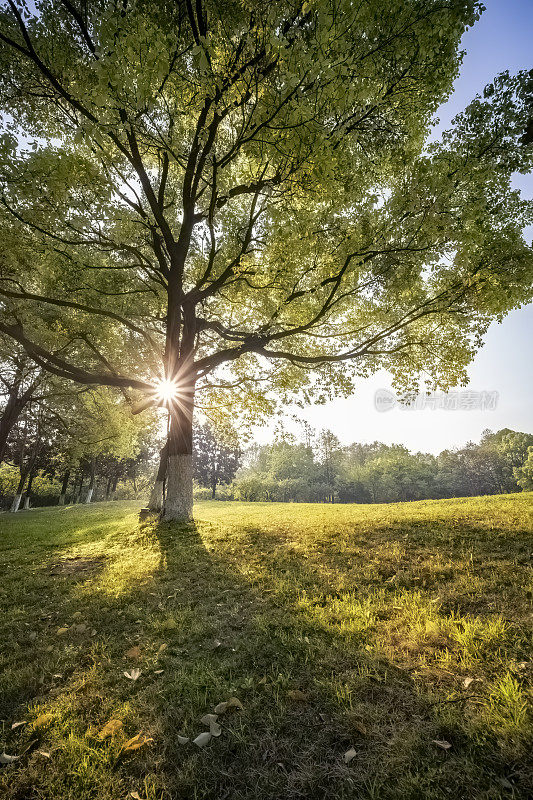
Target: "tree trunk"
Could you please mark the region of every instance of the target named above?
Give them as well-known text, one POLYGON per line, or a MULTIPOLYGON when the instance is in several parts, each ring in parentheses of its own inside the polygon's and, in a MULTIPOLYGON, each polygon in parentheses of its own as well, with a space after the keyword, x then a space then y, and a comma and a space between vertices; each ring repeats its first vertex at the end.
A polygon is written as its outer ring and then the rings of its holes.
POLYGON ((108 501, 110 500, 111 494, 112 478, 111 475, 108 479, 106 487, 105 496, 105 500, 108 501))
POLYGON ((27 484, 24 502, 23 509, 28 511, 30 507, 31 493, 33 481, 35 474, 33 469, 31 469, 28 480, 28 484, 27 484))
POLYGON ((29 470, 21 468, 20 479, 17 488, 10 510, 13 513, 17 513, 19 509, 23 491, 27 476, 29 470))
POLYGON ((91 502, 94 490, 96 470, 96 459, 93 458, 91 462, 90 481, 87 493, 85 500, 85 503, 88 504, 91 502))
POLYGON ((67 469, 63 477, 62 485, 60 494, 58 502, 59 505, 65 505, 67 489, 70 476, 70 471, 71 470, 67 469))
POLYGON ((20 471, 20 478, 16 493, 13 500, 10 510, 12 513, 16 513, 19 509, 27 477, 31 475, 40 447, 40 442, 37 440, 34 444, 27 462, 25 466, 24 464, 22 455, 21 454, 20 471))
POLYGON ((20 415, 27 401, 22 401, 16 397, 14 397, 10 394, 2 415, 0 422, 0 464, 3 460, 7 449, 7 443, 9 435, 20 415))
POLYGON ((75 487, 73 495, 73 501, 72 499, 73 504, 77 504, 80 499, 83 487, 84 474, 82 470, 75 482, 75 487))
POLYGON ((167 477, 163 516, 164 520, 187 521, 192 520, 193 498, 192 428, 192 422, 194 403, 194 383, 181 384, 177 402, 171 403, 170 414, 170 426, 168 442, 167 477))
POLYGON ((168 441, 161 450, 160 455, 160 461, 155 481, 150 496, 148 503, 149 510, 155 512, 160 513, 163 508, 164 485, 166 477, 167 467, 168 441))

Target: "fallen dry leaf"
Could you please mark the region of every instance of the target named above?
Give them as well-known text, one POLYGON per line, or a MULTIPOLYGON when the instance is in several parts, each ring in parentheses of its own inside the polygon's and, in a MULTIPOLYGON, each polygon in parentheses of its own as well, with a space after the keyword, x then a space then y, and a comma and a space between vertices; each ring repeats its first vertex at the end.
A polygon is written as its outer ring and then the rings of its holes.
POLYGON ((222 729, 220 725, 216 722, 212 722, 209 727, 210 731, 209 729, 210 734, 214 737, 218 737, 221 735, 222 729))
POLYGON ((15 730, 27 724, 27 721, 18 721, 20 722, 16 722, 12 723, 11 728, 11 730, 15 730))
POLYGON ((20 756, 15 756, 9 755, 4 752, 0 753, 0 765, 7 765, 12 763, 20 758, 20 756))
POLYGON ((141 674, 141 670, 138 668, 134 668, 130 671, 124 671, 124 676, 130 680, 135 681, 139 678, 141 674))
POLYGON ((201 748, 205 746, 211 741, 212 735, 210 732, 203 732, 196 737, 193 741, 194 744, 201 748))
POLYGON ((122 751, 127 752, 133 751, 137 750, 143 746, 152 742, 153 740, 152 738, 144 736, 141 731, 125 743, 122 748, 122 751))
POLYGON ((451 748, 452 746, 448 741, 444 740, 438 740, 434 739, 436 740, 432 740, 432 742, 442 749, 447 750, 451 748))
POLYGON ((200 722, 204 724, 209 726, 212 723, 217 721, 217 714, 210 714, 208 713, 203 716, 200 720, 200 722))
POLYGON ((159 655, 165 651, 167 649, 168 645, 167 643, 162 643, 164 644, 161 644, 157 652, 157 655, 159 655))
POLYGON ((130 797, 134 799, 132 800, 141 800, 141 798, 138 792, 136 791, 131 791, 130 793, 130 797))
POLYGON ((349 764, 354 758, 357 754, 355 749, 354 748, 350 748, 349 750, 344 753, 343 759, 346 764, 349 764))
POLYGON ((159 670, 155 670, 154 673, 155 675, 159 675, 163 673, 165 671, 162 669, 157 669, 159 670))
POLYGON ((463 684, 465 689, 468 689, 470 685, 474 682, 475 679, 471 677, 467 677, 466 679, 465 677, 463 684))
POLYGON ((124 656, 131 659, 138 660, 141 656, 141 650, 139 646, 134 646, 125 652, 124 656))
POLYGON ((48 724, 53 718, 52 714, 47 713, 38 716, 37 718, 33 723, 33 728, 43 727, 48 724))
POLYGON ((36 753, 37 754, 44 756, 46 758, 50 759, 51 757, 51 756, 50 752, 42 750, 37 750, 36 753))
POLYGON ((214 710, 216 715, 226 713, 229 709, 233 709, 244 710, 243 705, 239 699, 235 697, 231 697, 228 701, 225 701, 218 704, 217 705, 214 710))
POLYGON ((178 743, 181 745, 188 743, 191 740, 189 739, 191 738, 179 735, 178 734, 177 739, 178 743))
POLYGON ((98 733, 97 738, 102 741, 107 738, 113 735, 122 728, 123 724, 121 720, 115 719, 110 719, 98 733))
POLYGON ((58 636, 60 636, 65 634, 69 631, 68 627, 61 627, 57 629, 56 634, 58 636))

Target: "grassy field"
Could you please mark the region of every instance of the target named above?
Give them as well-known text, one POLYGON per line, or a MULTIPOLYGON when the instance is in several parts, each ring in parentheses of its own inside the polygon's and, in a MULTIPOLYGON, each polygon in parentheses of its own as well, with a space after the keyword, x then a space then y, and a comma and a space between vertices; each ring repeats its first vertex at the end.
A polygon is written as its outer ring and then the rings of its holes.
POLYGON ((531 765, 532 593, 531 570, 533 494, 372 506, 199 503, 196 524, 186 527, 138 522, 136 506, 126 502, 0 515, 0 750, 19 759, 0 767, 0 796, 9 800, 232 799, 335 798, 397 800, 456 798, 528 798, 533 788, 531 765), (209 727, 201 718, 229 698, 239 698, 217 716, 222 732, 202 748, 190 741, 209 727))

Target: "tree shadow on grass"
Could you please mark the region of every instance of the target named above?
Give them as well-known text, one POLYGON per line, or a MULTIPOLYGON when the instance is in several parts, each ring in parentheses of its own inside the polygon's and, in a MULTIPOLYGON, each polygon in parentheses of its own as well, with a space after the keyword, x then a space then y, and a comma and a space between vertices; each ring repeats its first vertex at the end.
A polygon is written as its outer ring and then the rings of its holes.
MULTIPOLYGON (((14 770, 6 797, 118 797, 137 790, 143 798, 316 798, 395 798, 500 797, 496 780, 518 770, 495 744, 469 742, 452 706, 438 705, 406 668, 376 647, 371 633, 375 622, 368 600, 374 574, 386 583, 389 551, 382 552, 382 575, 373 568, 378 539, 366 535, 340 556, 333 542, 299 548, 276 533, 253 527, 237 533, 203 522, 196 525, 146 524, 123 539, 126 563, 116 554, 115 575, 96 576, 83 583, 41 575, 42 617, 52 614, 53 623, 44 625, 51 634, 62 613, 87 628, 67 633, 63 650, 48 653, 45 636, 40 646, 41 677, 28 670, 29 685, 20 680, 18 702, 8 702, 2 716, 6 719, 23 700, 36 699, 61 719, 58 751, 46 766, 35 757, 14 770), (222 734, 201 750, 191 743, 179 744, 178 735, 193 738, 207 728, 199 719, 229 697, 238 697, 245 709, 221 715, 222 734), (153 744, 129 754, 120 754, 120 743, 140 730, 153 737, 153 744), (112 717, 122 719, 125 728, 115 739, 99 743, 93 735, 112 717), (88 758, 94 769, 76 772, 75 758, 88 758), (431 740, 449 740, 454 746, 447 753, 431 740), (142 671, 137 681, 122 674, 136 666, 142 671), (358 753, 348 765, 342 757, 352 747, 358 753), (78 749, 65 742, 67 737, 79 742, 78 749), (137 646, 141 655, 127 656, 137 646)), ((382 532, 392 544, 404 541, 400 528, 382 532)), ((396 549, 392 560, 405 557, 396 549)))

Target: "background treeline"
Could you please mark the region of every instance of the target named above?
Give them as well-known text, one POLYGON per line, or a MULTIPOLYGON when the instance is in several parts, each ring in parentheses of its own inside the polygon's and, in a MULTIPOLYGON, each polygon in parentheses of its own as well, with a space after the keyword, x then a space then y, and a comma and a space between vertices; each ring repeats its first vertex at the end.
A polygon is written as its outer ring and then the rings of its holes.
MULTIPOLYGON (((234 429, 216 433, 208 424, 195 426, 194 449, 196 497, 256 501, 370 503, 467 496, 533 490, 533 435, 504 429, 496 433, 486 430, 478 444, 469 443, 463 448, 443 451, 437 456, 425 453, 412 453, 404 446, 379 443, 342 445, 328 429, 317 433, 306 424, 304 444, 285 432, 275 434, 273 443, 265 446, 252 445, 243 452, 234 429)), ((19 350, 0 338, 0 508, 13 511, 34 506, 129 498, 145 502, 152 485, 164 437, 162 419, 153 414, 132 415, 129 399, 103 387, 80 387, 44 372, 19 350)))
POLYGON ((287 437, 271 445, 253 448, 246 453, 245 464, 222 496, 247 501, 378 503, 503 493, 533 489, 533 435, 504 429, 496 433, 486 430, 478 444, 470 443, 460 449, 444 450, 437 456, 425 453, 412 453, 401 445, 387 445, 379 442, 342 446, 331 432, 323 431, 317 436, 308 436, 305 445, 287 437))

